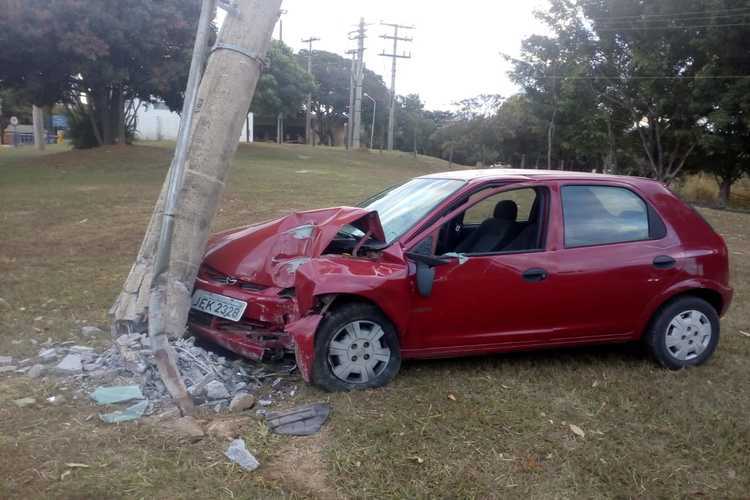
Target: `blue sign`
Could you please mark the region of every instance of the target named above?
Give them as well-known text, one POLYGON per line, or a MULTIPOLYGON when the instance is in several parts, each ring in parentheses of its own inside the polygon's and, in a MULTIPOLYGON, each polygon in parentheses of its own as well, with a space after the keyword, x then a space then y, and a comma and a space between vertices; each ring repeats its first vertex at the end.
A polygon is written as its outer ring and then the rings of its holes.
POLYGON ((68 117, 65 115, 52 115, 52 124, 53 128, 58 129, 68 129, 68 117))

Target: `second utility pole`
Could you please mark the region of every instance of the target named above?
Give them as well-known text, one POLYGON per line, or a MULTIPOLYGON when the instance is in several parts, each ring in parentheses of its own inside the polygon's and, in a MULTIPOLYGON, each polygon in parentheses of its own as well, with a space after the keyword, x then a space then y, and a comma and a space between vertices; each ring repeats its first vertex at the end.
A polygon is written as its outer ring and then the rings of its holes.
MULTIPOLYGON (((310 93, 308 93, 306 101, 306 112, 305 131, 306 143, 309 145, 314 145, 311 124, 311 115, 312 97, 310 93)), ((308 49, 307 72, 312 78, 312 43, 321 39, 314 37, 309 38, 301 41, 308 44, 308 49)))
POLYGON ((352 117, 351 144, 351 148, 355 150, 360 148, 361 117, 362 97, 362 90, 364 71, 364 40, 366 36, 365 31, 365 23, 364 18, 360 18, 359 26, 355 36, 351 39, 356 39, 358 43, 356 55, 356 61, 354 65, 353 84, 354 89, 352 117))
POLYGON ((397 59, 401 58, 406 59, 411 58, 411 54, 403 53, 399 55, 397 51, 399 41, 410 42, 414 39, 407 37, 399 37, 399 29, 405 29, 412 30, 416 27, 381 22, 381 25, 391 27, 395 30, 393 35, 381 35, 382 39, 393 40, 393 52, 389 54, 384 51, 378 55, 392 58, 392 69, 390 95, 390 104, 388 125, 387 146, 387 150, 393 150, 394 142, 395 110, 396 98, 395 85, 396 81, 397 59))

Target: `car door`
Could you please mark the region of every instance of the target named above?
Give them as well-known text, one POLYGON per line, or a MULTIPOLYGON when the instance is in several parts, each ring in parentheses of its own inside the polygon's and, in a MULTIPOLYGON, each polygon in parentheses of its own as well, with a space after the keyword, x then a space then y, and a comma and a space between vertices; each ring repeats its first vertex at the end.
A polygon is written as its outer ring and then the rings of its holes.
MULTIPOLYGON (((410 335, 415 341, 412 346, 425 355, 451 355, 490 351, 504 347, 521 347, 544 343, 555 323, 555 315, 545 313, 555 306, 556 296, 554 280, 548 280, 547 268, 552 250, 546 244, 546 235, 549 225, 549 190, 537 184, 536 190, 542 198, 542 207, 539 211, 539 243, 536 248, 484 254, 462 254, 449 258, 447 263, 434 267, 435 274, 430 297, 422 297, 414 287, 409 327, 410 335)), ((436 235, 434 233, 421 241, 422 246, 436 235)), ((452 221, 454 213, 446 218, 452 221)))
POLYGON ((583 342, 637 337, 642 333, 635 330, 647 304, 675 279, 674 258, 679 242, 667 234, 666 228, 656 212, 644 199, 626 185, 585 184, 562 184, 559 190, 563 227, 562 241, 552 270, 559 289, 558 325, 549 339, 554 342, 583 342))

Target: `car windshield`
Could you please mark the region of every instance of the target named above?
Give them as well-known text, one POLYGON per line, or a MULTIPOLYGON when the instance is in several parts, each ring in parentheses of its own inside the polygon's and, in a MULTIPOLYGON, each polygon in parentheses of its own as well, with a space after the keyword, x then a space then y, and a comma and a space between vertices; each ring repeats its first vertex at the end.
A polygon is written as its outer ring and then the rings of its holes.
POLYGON ((386 242, 390 243, 409 229, 425 216, 435 207, 463 185, 464 181, 449 179, 417 178, 383 192, 365 201, 360 207, 377 212, 385 234, 386 242))

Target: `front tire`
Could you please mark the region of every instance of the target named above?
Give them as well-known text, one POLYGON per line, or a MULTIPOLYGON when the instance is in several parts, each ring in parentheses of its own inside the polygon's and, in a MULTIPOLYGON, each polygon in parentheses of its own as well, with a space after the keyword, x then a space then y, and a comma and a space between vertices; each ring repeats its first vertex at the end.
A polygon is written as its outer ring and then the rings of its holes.
POLYGON ((651 353, 662 366, 674 370, 703 364, 710 358, 718 345, 720 330, 718 313, 708 302, 696 297, 684 297, 671 302, 657 313, 645 337, 646 343, 651 353))
POLYGON ((380 387, 391 381, 399 371, 401 362, 399 339, 395 327, 374 305, 357 303, 345 305, 331 312, 323 321, 318 330, 315 341, 315 357, 313 365, 313 381, 315 385, 332 392, 380 387))

